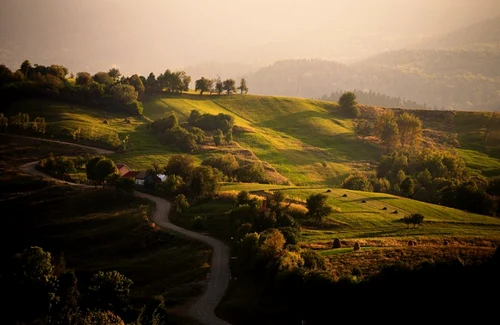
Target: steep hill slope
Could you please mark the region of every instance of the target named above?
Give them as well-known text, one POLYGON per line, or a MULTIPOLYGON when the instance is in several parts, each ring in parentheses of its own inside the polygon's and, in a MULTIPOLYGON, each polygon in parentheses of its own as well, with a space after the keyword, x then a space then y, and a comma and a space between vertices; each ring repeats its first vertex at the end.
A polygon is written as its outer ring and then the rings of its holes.
POLYGON ((365 170, 374 161, 378 160, 379 150, 375 146, 356 141, 353 130, 353 121, 340 113, 336 103, 322 101, 293 98, 257 96, 250 95, 218 96, 183 95, 179 97, 160 96, 149 99, 144 103, 145 115, 151 118, 161 117, 167 112, 173 112, 184 121, 194 109, 213 114, 223 113, 233 115, 237 126, 233 138, 243 147, 250 150, 262 160, 268 162, 292 183, 298 185, 321 184, 339 184, 344 177, 354 170, 365 170))

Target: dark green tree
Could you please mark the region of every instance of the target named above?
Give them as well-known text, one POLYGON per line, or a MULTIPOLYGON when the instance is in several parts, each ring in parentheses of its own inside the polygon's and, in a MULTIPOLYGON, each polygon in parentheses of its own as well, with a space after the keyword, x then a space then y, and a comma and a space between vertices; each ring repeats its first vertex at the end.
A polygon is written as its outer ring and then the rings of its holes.
POLYGON ((103 310, 108 310, 120 314, 127 308, 130 296, 130 287, 134 282, 117 271, 108 271, 106 272, 100 271, 92 276, 88 290, 89 293, 88 302, 91 308, 103 310))
POLYGON ((217 77, 217 79, 215 79, 215 90, 218 94, 219 96, 224 90, 224 85, 220 78, 221 77, 217 77))
POLYGON ((218 130, 215 130, 213 136, 213 140, 216 146, 219 146, 222 142, 223 138, 223 134, 221 130, 220 129, 216 129, 218 130))
POLYGON ((93 80, 98 83, 104 85, 109 85, 113 84, 114 81, 113 80, 108 73, 104 72, 98 72, 93 76, 93 80))
POLYGON ((328 196, 323 194, 312 194, 307 198, 306 202, 306 206, 309 210, 308 215, 310 217, 318 224, 322 223, 323 218, 327 216, 332 213, 333 209, 327 202, 328 196))
POLYGON ((190 206, 189 202, 185 196, 184 194, 180 194, 175 197, 174 204, 173 204, 175 209, 178 213, 182 213, 186 211, 189 207, 190 206))
POLYGON ((357 105, 356 99, 356 95, 352 92, 344 92, 340 97, 338 101, 339 105, 343 107, 351 107, 357 105))
POLYGON ((400 144, 403 149, 407 146, 413 150, 417 149, 420 143, 422 136, 422 123, 420 119, 416 115, 405 112, 396 119, 397 126, 398 124, 398 129, 400 144))
POLYGON ((29 73, 32 68, 32 66, 29 60, 24 60, 26 61, 23 61, 20 67, 20 71, 21 71, 23 75, 27 77, 29 73))
POLYGON ((183 180, 187 180, 192 174, 195 168, 195 162, 194 158, 190 155, 182 154, 178 154, 170 157, 168 162, 164 169, 165 173, 168 175, 174 174, 183 178, 183 180))
POLYGON ((119 80, 120 76, 121 78, 121 74, 119 70, 120 69, 115 68, 111 68, 108 72, 109 77, 110 77, 114 80, 119 80))
POLYGON ((233 79, 226 79, 223 83, 223 90, 226 91, 227 95, 229 95, 232 93, 236 92, 236 87, 235 80, 233 79))
POLYGON ((415 188, 413 179, 409 176, 407 176, 399 186, 405 196, 406 195, 407 197, 411 197, 414 193, 415 188))
POLYGON ((190 184, 189 188, 193 197, 198 198, 204 198, 214 196, 219 187, 219 174, 212 167, 208 166, 199 166, 194 169, 190 178, 190 184))
POLYGON ((203 92, 209 92, 212 87, 212 80, 202 77, 201 78, 201 79, 196 80, 195 85, 195 91, 200 91, 200 95, 203 95, 203 92))
POLYGON ((355 126, 355 132, 357 136, 363 138, 363 142, 367 136, 371 135, 373 127, 371 123, 368 121, 364 119, 360 119, 356 121, 355 126))
POLYGON ((247 83, 245 78, 241 78, 240 82, 240 86, 236 89, 240 90, 240 93, 243 94, 243 93, 247 94, 248 92, 248 88, 247 83))
POLYGON ((95 182, 95 184, 100 184, 104 185, 104 180, 108 177, 118 172, 117 168, 114 162, 110 159, 102 157, 95 157, 90 159, 86 166, 86 170, 87 178, 95 182))
POLYGON ((399 131, 395 116, 393 110, 386 110, 384 113, 378 116, 375 125, 375 132, 378 137, 384 144, 387 150, 394 149, 398 145, 399 141, 399 131))
POLYGON ((93 81, 92 76, 87 72, 78 72, 75 80, 76 85, 87 86, 89 86, 93 81))
POLYGON ((57 279, 55 275, 50 253, 45 251, 39 247, 34 246, 24 250, 21 254, 17 254, 14 258, 12 278, 8 280, 13 291, 8 294, 11 314, 19 321, 26 324, 30 324, 37 323, 46 319, 50 312, 52 307, 57 300, 56 292, 57 286, 57 279))
POLYGON ((137 74, 135 74, 128 78, 128 82, 132 85, 137 92, 138 94, 138 98, 142 98, 144 95, 145 91, 145 87, 142 80, 141 79, 137 74))
POLYGON ((370 182, 368 178, 364 175, 360 173, 356 173, 356 174, 349 175, 343 182, 342 184, 342 188, 354 190, 365 191, 371 191, 372 187, 370 182))

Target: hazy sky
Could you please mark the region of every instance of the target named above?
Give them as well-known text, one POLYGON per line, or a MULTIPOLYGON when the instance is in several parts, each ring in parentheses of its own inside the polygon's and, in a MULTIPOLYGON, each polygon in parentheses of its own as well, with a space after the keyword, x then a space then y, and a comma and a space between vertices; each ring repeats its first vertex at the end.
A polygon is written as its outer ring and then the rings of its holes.
POLYGON ((388 49, 398 48, 414 41, 419 37, 446 32, 500 14, 500 0, 309 0, 305 1, 293 0, 182 0, 0 0, 0 62, 16 69, 26 57, 33 63, 47 64, 58 63, 65 65, 73 72, 84 70, 94 73, 99 70, 106 70, 115 64, 124 74, 158 72, 212 60, 253 64, 265 64, 282 58, 305 57, 324 58, 347 62, 388 49))

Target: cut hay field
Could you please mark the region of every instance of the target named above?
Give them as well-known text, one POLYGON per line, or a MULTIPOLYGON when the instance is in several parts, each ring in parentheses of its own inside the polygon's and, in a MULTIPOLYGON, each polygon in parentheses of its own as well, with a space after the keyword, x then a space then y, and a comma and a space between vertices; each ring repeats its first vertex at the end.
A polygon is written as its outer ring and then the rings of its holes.
POLYGON ((302 220, 303 244, 312 248, 324 250, 330 248, 334 238, 338 238, 346 242, 350 248, 357 240, 364 246, 375 247, 407 245, 408 239, 416 240, 421 243, 442 244, 444 240, 465 244, 472 244, 491 245, 500 243, 500 218, 475 214, 464 211, 382 193, 374 193, 331 188, 329 193, 327 188, 317 188, 293 187, 252 184, 224 184, 220 191, 237 191, 246 190, 259 195, 279 190, 295 201, 305 203, 306 198, 311 194, 322 193, 328 196, 328 203, 335 208, 335 212, 325 219, 324 224, 319 228, 308 221, 302 220), (421 227, 415 228, 407 226, 398 219, 413 213, 419 213, 425 216, 425 222, 421 227))

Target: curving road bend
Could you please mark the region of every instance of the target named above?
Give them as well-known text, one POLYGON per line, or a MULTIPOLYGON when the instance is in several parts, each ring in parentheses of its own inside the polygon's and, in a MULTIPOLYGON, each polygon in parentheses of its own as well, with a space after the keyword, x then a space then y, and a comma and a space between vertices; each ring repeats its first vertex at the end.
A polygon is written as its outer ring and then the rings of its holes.
MULTIPOLYGON (((229 247, 217 239, 176 226, 170 222, 168 216, 171 205, 169 201, 158 197, 135 191, 135 196, 148 199, 152 201, 156 204, 156 209, 151 219, 161 227, 171 230, 191 238, 204 242, 212 247, 212 258, 209 279, 206 290, 190 307, 188 311, 189 315, 203 324, 212 325, 230 325, 230 323, 224 321, 216 316, 214 311, 222 298, 227 288, 230 277, 229 263, 230 251, 229 247)), ((68 184, 75 186, 87 188, 93 188, 93 186, 82 184, 69 183, 52 177, 35 169, 38 161, 34 161, 20 166, 20 170, 26 173, 50 179, 56 182, 68 184)), ((101 154, 112 153, 106 150, 64 142, 34 138, 37 140, 54 142, 91 149, 101 154)))

